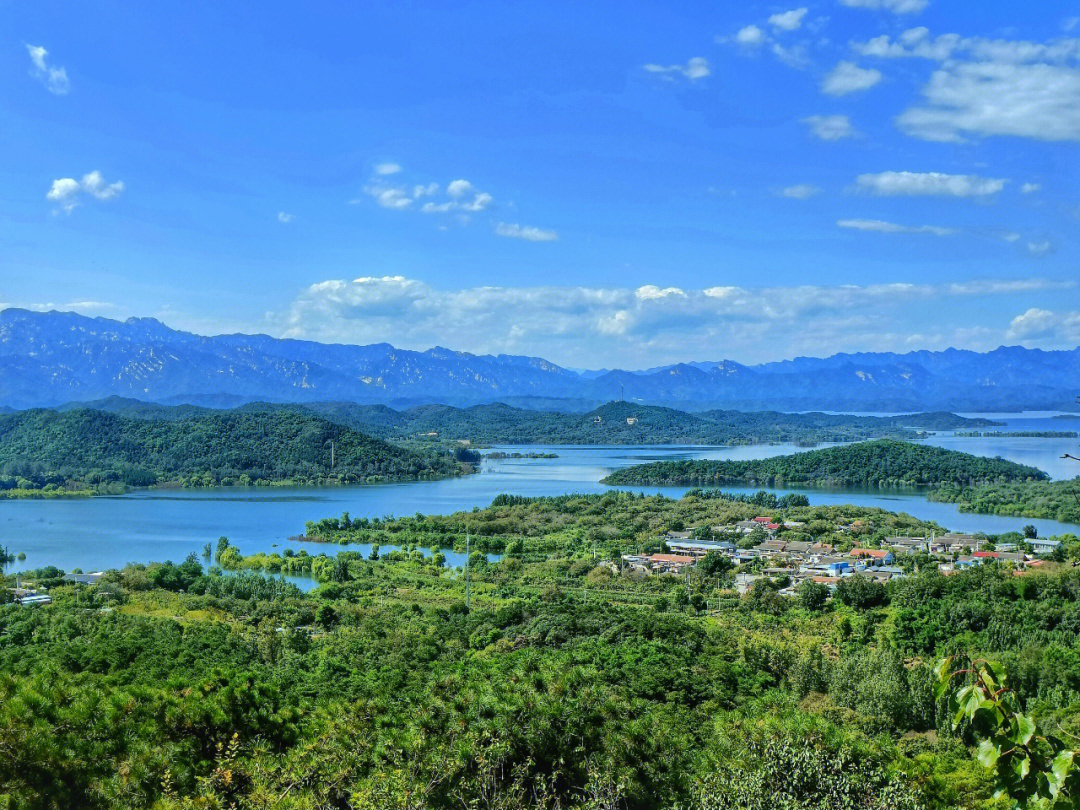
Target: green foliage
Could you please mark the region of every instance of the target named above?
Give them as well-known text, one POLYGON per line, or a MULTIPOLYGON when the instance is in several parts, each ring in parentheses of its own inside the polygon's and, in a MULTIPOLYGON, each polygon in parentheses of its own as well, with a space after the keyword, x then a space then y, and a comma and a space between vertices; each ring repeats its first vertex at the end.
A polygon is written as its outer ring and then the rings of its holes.
POLYGON ((867 576, 858 574, 842 578, 837 586, 836 593, 837 599, 844 604, 858 610, 864 610, 880 606, 887 599, 887 592, 884 585, 871 579, 867 576))
POLYGON ((1078 752, 1058 737, 1042 733, 1035 719, 1023 711, 1023 707, 1015 692, 1009 688, 1007 670, 998 663, 980 658, 944 657, 934 668, 937 698, 947 697, 952 726, 957 729, 963 724, 977 743, 977 759, 983 766, 994 770, 998 793, 1009 796, 1018 808, 1041 807, 1075 808, 1080 805, 1080 769, 1075 761, 1078 752))
POLYGON ((81 409, 65 412, 34 410, 0 416, 0 489, 75 489, 146 486, 165 480, 195 486, 242 483, 393 480, 452 474, 459 470, 459 463, 446 456, 396 447, 314 415, 296 410, 245 410, 198 413, 174 420, 135 419, 98 411, 81 409))
POLYGON ((817 611, 823 609, 826 605, 830 596, 830 592, 828 586, 808 579, 799 588, 799 592, 798 597, 800 606, 809 611, 817 611))
POLYGON ((915 437, 911 429, 955 429, 990 424, 983 420, 971 420, 947 413, 932 413, 890 417, 872 417, 816 413, 750 412, 723 410, 689 413, 665 407, 639 405, 627 402, 612 402, 585 414, 522 409, 499 403, 460 408, 444 405, 426 405, 398 412, 384 406, 369 406, 346 403, 316 403, 304 407, 342 424, 385 438, 425 438, 434 433, 430 441, 469 439, 475 444, 731 444, 792 442, 803 443, 855 441, 882 436, 915 437))
POLYGON ((931 492, 928 496, 930 500, 958 504, 960 511, 1051 519, 1071 523, 1080 523, 1080 478, 1062 481, 1039 481, 983 484, 972 487, 945 486, 931 492))
POLYGON ((998 458, 988 458, 935 447, 883 439, 765 459, 747 460, 698 460, 664 461, 624 468, 611 474, 605 481, 614 485, 663 485, 718 486, 734 484, 755 486, 928 487, 949 483, 963 487, 983 483, 1041 481, 1049 477, 1040 470, 998 458))

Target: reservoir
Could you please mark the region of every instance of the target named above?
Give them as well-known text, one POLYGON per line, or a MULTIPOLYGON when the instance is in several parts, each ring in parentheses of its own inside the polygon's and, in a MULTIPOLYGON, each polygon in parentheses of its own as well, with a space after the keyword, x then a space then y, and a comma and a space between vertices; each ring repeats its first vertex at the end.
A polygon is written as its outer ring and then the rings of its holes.
MULTIPOLYGON (((15 553, 26 552, 26 559, 6 567, 7 572, 55 565, 66 570, 78 567, 86 571, 120 567, 130 562, 179 561, 225 535, 243 554, 305 548, 310 554, 335 553, 346 546, 289 542, 288 537, 303 533, 305 522, 348 511, 353 517, 378 517, 451 512, 487 506, 500 493, 535 496, 604 492, 610 488, 598 482, 614 469, 659 460, 692 459, 746 459, 788 454, 806 449, 784 444, 725 447, 536 446, 496 448, 510 452, 548 451, 559 455, 555 459, 513 458, 484 460, 477 475, 434 481, 313 488, 222 488, 195 490, 146 490, 118 496, 78 499, 0 501, 0 543, 15 553)), ((1080 526, 1035 519, 961 513, 955 505, 930 502, 920 495, 806 489, 796 490, 809 496, 812 505, 851 504, 904 512, 955 531, 1001 533, 1034 524, 1042 537, 1080 531, 1080 526)), ((998 456, 1039 467, 1058 479, 1080 474, 1080 463, 1061 460, 1063 452, 1077 454, 1078 439, 959 437, 944 431, 926 439, 929 443, 979 455, 998 456)), ((1008 417, 1006 426, 984 431, 1080 430, 1080 418, 1008 417)), ((634 490, 680 497, 685 488, 627 487, 634 490)), ((459 555, 447 554, 449 565, 460 565, 459 555)))

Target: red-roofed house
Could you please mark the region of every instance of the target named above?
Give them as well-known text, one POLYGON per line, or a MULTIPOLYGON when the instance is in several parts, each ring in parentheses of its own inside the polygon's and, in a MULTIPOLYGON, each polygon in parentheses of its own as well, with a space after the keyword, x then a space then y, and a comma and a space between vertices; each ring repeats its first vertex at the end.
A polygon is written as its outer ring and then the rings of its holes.
POLYGON ((857 558, 869 558, 877 561, 886 562, 894 558, 891 551, 886 549, 855 548, 851 550, 850 555, 857 558))

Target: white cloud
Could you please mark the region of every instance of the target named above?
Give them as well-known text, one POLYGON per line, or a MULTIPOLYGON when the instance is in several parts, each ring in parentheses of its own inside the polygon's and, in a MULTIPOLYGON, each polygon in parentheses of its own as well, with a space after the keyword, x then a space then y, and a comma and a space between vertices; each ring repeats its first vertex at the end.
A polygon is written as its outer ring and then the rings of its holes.
POLYGON ((735 37, 735 41, 739 44, 746 46, 757 46, 763 44, 766 39, 765 33, 762 29, 755 25, 748 25, 738 31, 735 37))
POLYGON ((814 115, 801 119, 801 123, 807 124, 812 134, 823 140, 834 141, 852 137, 858 134, 853 127, 847 115, 814 115))
POLYGON ((31 75, 38 80, 52 93, 58 95, 64 95, 70 91, 70 83, 64 67, 52 67, 48 65, 47 60, 48 52, 44 47, 27 45, 27 50, 33 66, 31 75))
POLYGON ((1059 312, 1032 307, 1012 319, 1007 334, 1009 338, 1024 341, 1052 339, 1074 345, 1080 342, 1080 312, 1059 312))
POLYGON ((711 71, 707 60, 702 57, 693 57, 684 65, 676 65, 664 66, 656 64, 644 64, 644 69, 648 72, 659 75, 663 78, 670 80, 676 75, 680 75, 692 82, 709 76, 711 71))
MULTIPOLYGON (((554 286, 439 289, 405 276, 389 276, 326 281, 310 286, 280 318, 281 331, 289 337, 365 343, 391 339, 398 347, 423 349, 438 344, 478 353, 501 352, 537 355, 570 365, 581 365, 585 356, 592 362, 634 366, 644 355, 661 362, 713 355, 718 345, 741 359, 750 360, 764 352, 807 353, 876 347, 893 348, 917 331, 914 325, 926 322, 927 308, 933 301, 946 308, 950 299, 975 296, 1008 296, 1052 288, 1054 283, 1028 279, 980 281, 942 285, 898 283, 828 287, 812 285, 752 288, 721 286, 693 289, 657 284, 611 288, 554 286)), ((1004 328, 984 338, 1001 340, 1004 328)))
POLYGON ((1080 71, 1072 67, 1048 64, 1018 64, 1010 62, 947 62, 935 71, 923 91, 927 106, 909 108, 897 118, 897 125, 908 134, 930 141, 959 142, 970 136, 1015 136, 1047 141, 1080 141, 1080 71))
POLYGON ((821 86, 822 92, 831 95, 838 96, 871 88, 881 80, 882 76, 881 72, 872 68, 864 69, 851 62, 841 61, 825 78, 821 86))
POLYGON ((841 5, 853 8, 888 11, 898 15, 918 13, 927 7, 929 0, 840 0, 841 5))
POLYGON ((1030 194, 1041 190, 1041 184, 1028 182, 1023 184, 1020 189, 1022 194, 1030 194))
POLYGON ((819 187, 807 184, 799 184, 783 188, 780 192, 781 196, 793 199, 805 200, 817 194, 822 190, 819 187))
POLYGON ((493 200, 493 196, 485 192, 481 192, 476 194, 471 202, 463 202, 458 205, 463 210, 471 212, 476 212, 481 211, 488 207, 493 200))
POLYGON ((277 215, 277 219, 279 223, 286 224, 291 224, 294 220, 294 215, 283 211, 279 211, 277 215))
POLYGON ((975 61, 1016 64, 1042 62, 1063 63, 1080 59, 1080 39, 1074 38, 1057 39, 1047 43, 1019 40, 990 39, 982 37, 964 37, 955 33, 947 33, 932 38, 927 27, 917 27, 905 31, 894 40, 887 35, 881 35, 864 42, 852 42, 851 46, 855 52, 865 56, 888 59, 899 58, 919 58, 942 62, 963 55, 975 61))
POLYGON ((462 178, 449 183, 447 187, 447 194, 452 198, 457 199, 470 192, 472 188, 472 184, 462 178))
MULTIPOLYGON (((392 210, 417 210, 426 214, 443 214, 455 212, 458 223, 464 224, 468 222, 470 214, 484 211, 495 201, 490 193, 477 191, 472 183, 464 179, 456 179, 446 185, 444 198, 438 200, 441 186, 435 182, 410 186, 402 182, 388 180, 378 175, 363 189, 364 193, 373 198, 379 206, 392 210), (418 207, 413 205, 426 198, 418 207)), ((363 199, 353 199, 349 204, 359 204, 363 199)), ((394 168, 395 175, 399 168, 394 168)))
POLYGON ((376 165, 374 169, 375 174, 381 176, 387 176, 397 174, 403 169, 399 164, 391 162, 384 162, 376 165))
POLYGON ((125 188, 124 183, 120 181, 110 184, 106 183, 100 172, 95 170, 83 176, 82 180, 78 181, 73 178, 62 178, 54 180, 45 198, 56 203, 68 214, 78 206, 84 194, 105 202, 118 196, 125 188))
POLYGON ((557 233, 553 230, 543 229, 536 227, 500 222, 496 227, 496 233, 500 236, 538 242, 554 241, 558 239, 557 233))
POLYGON ((403 187, 381 185, 376 183, 369 185, 364 188, 365 193, 374 198, 379 206, 394 210, 402 210, 411 206, 414 200, 403 187))
POLYGON ((1036 242, 1029 242, 1027 246, 1029 253, 1035 256, 1043 256, 1048 254, 1053 251, 1053 246, 1051 242, 1047 240, 1036 242))
POLYGON ((880 173, 859 175, 856 182, 858 188, 882 196, 931 196, 978 197, 996 194, 1003 189, 1007 181, 1003 179, 985 178, 973 175, 952 175, 936 172, 919 173, 907 171, 887 171, 880 173))
POLYGON ((793 31, 800 28, 804 18, 808 11, 807 7, 801 7, 790 11, 774 14, 768 18, 768 21, 775 29, 783 31, 793 31))
POLYGON ((946 236, 956 234, 956 229, 928 225, 910 226, 879 220, 849 219, 842 219, 837 222, 838 226, 842 228, 881 233, 898 234, 930 234, 938 236, 946 236))

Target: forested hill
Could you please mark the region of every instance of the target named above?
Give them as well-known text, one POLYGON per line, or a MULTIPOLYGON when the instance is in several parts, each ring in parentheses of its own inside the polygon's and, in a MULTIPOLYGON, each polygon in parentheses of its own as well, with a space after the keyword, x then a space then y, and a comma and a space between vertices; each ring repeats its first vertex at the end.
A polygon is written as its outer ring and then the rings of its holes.
POLYGON ((884 439, 765 459, 744 461, 667 461, 629 467, 612 473, 604 482, 615 485, 666 485, 711 486, 727 485, 776 486, 867 487, 916 486, 934 487, 949 484, 965 487, 979 484, 1047 480, 1049 476, 1043 471, 998 458, 989 458, 923 445, 884 439))
POLYGON ((201 413, 175 420, 129 418, 105 412, 83 409, 66 412, 35 410, 0 416, 0 488, 25 489, 78 484, 91 489, 110 484, 149 485, 160 482, 177 482, 189 485, 232 483, 331 480, 344 482, 417 478, 455 473, 460 467, 450 456, 419 452, 395 446, 313 414, 292 410, 201 413))
MULTIPOLYGON (((359 431, 388 440, 420 439, 442 441, 468 440, 479 444, 707 444, 853 441, 879 437, 914 438, 913 430, 968 430, 994 426, 989 420, 964 418, 951 413, 927 413, 885 417, 876 417, 812 413, 716 411, 689 413, 674 409, 614 401, 587 413, 548 412, 522 409, 499 403, 460 408, 444 405, 426 405, 399 411, 383 405, 329 402, 300 405, 278 405, 259 403, 244 406, 241 411, 293 409, 311 412, 359 431)), ((119 397, 86 404, 88 406, 136 418, 175 419, 215 412, 189 405, 169 407, 119 397)))

